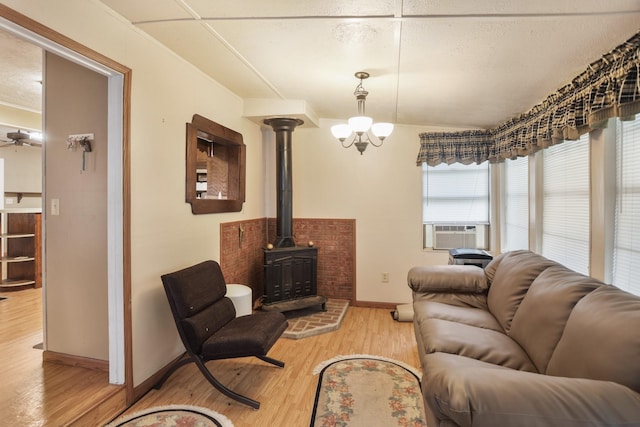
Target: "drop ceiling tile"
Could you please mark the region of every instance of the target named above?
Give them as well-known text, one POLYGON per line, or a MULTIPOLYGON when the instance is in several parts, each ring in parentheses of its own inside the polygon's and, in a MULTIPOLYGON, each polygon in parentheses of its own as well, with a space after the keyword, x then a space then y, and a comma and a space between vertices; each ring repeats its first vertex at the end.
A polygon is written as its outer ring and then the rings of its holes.
POLYGON ((145 0, 101 0, 101 2, 117 12, 131 22, 152 21, 174 19, 188 19, 192 17, 188 10, 177 1, 173 0, 155 0, 151 1, 145 0))

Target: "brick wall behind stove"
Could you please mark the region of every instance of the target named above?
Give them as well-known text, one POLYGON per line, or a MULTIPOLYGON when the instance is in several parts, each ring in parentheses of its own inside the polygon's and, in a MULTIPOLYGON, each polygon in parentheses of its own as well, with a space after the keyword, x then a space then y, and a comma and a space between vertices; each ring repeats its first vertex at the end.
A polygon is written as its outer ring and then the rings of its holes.
POLYGON ((267 222, 265 218, 251 220, 223 223, 220 226, 220 263, 226 282, 231 283, 244 284, 252 288, 253 300, 260 298, 264 292, 263 267, 264 262, 263 249, 267 241, 267 222), (242 228, 242 237, 239 233, 242 228))
MULTIPOLYGON (((293 238, 298 246, 306 246, 309 241, 313 241, 314 245, 318 248, 318 262, 317 293, 328 298, 343 299, 355 302, 355 261, 356 257, 355 250, 355 219, 315 219, 293 218, 293 238)), ((277 224, 275 218, 269 218, 267 222, 268 227, 268 242, 275 242, 277 224)))
MULTIPOLYGON (((318 294, 329 298, 342 299, 355 302, 354 286, 355 282, 355 219, 293 219, 293 232, 296 243, 301 246, 306 245, 310 239, 318 249, 318 294)), ((263 266, 264 262, 263 248, 269 242, 276 242, 276 218, 248 220, 220 224, 220 264, 227 283, 238 283, 252 287, 254 301, 264 294, 263 266), (240 239, 240 226, 244 232, 240 239)))

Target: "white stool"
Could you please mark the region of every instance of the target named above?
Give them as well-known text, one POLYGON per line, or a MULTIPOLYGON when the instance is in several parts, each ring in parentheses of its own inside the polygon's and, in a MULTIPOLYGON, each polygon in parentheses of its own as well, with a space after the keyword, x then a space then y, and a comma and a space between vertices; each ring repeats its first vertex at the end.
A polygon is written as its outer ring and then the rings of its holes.
POLYGON ((250 287, 245 285, 239 284, 226 284, 227 291, 225 296, 231 299, 235 308, 236 312, 236 317, 252 314, 252 291, 250 287))

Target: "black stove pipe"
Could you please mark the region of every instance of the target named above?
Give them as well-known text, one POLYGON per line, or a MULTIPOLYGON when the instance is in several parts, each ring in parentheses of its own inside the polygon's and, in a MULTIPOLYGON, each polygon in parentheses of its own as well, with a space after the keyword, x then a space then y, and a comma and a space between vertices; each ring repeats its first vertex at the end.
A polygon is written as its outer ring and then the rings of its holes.
POLYGON ((276 161, 277 218, 276 241, 274 245, 276 248, 291 247, 295 247, 295 242, 293 237, 292 214, 292 141, 291 135, 296 126, 302 125, 304 123, 301 119, 287 118, 272 118, 264 120, 265 124, 271 126, 276 134, 276 150, 277 154, 276 161))

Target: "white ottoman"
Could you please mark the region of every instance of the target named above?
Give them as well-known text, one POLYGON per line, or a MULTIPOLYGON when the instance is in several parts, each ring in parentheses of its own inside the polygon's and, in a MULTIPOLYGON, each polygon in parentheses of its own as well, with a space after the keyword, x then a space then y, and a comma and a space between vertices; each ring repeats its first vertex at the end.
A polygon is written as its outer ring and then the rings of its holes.
POLYGON ((235 308, 236 312, 236 317, 252 314, 252 291, 250 287, 245 285, 239 284, 226 284, 227 291, 225 296, 231 299, 235 308))

